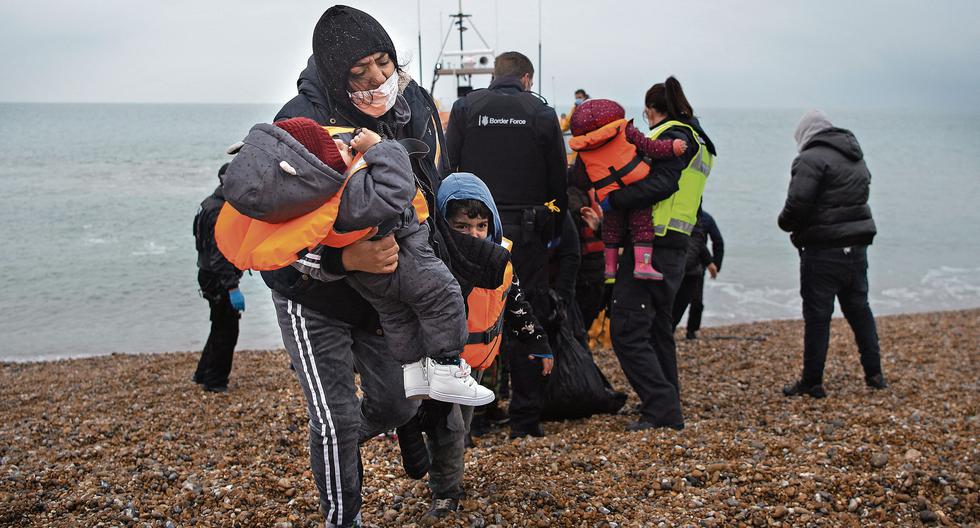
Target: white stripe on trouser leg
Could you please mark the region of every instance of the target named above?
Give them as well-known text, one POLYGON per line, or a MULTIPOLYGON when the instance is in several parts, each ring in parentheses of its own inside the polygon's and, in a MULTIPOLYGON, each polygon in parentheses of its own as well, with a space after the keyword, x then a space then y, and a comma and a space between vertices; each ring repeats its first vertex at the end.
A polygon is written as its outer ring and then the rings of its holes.
MULTIPOLYGON (((302 367, 307 381, 307 385, 312 399, 311 403, 315 411, 317 419, 320 424, 321 430, 321 439, 325 438, 325 423, 321 415, 319 398, 316 388, 313 384, 307 364, 302 341, 300 339, 299 332, 296 321, 296 314, 293 313, 293 302, 287 299, 287 312, 290 316, 295 341, 300 357, 302 367)), ((333 490, 332 468, 324 444, 324 456, 325 481, 329 495, 334 495, 333 490)), ((333 516, 335 505, 339 500, 339 496, 331 503, 331 509, 327 514, 328 519, 333 516)), ((299 307, 296 312, 299 313, 299 307)))
MULTIPOLYGON (((297 304, 297 316, 303 331, 303 335, 307 345, 307 351, 315 380, 325 412, 326 421, 330 428, 331 445, 335 464, 335 471, 330 471, 326 474, 329 478, 332 474, 336 479, 336 484, 335 491, 338 516, 337 514, 338 524, 343 524, 344 519, 342 490, 341 469, 341 463, 339 455, 338 439, 332 418, 332 414, 326 402, 326 398, 314 359, 312 351, 312 347, 306 326, 305 319, 301 316, 302 306, 297 304)), ((324 455, 327 456, 327 446, 324 444, 324 455)))

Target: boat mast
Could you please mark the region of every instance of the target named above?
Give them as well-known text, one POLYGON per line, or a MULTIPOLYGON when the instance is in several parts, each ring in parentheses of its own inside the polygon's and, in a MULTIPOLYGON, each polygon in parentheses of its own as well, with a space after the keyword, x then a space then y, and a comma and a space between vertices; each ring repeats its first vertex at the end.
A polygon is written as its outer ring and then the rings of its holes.
POLYGON ((456 78, 457 96, 460 97, 472 90, 472 75, 492 75, 493 70, 492 65, 495 53, 470 19, 472 15, 462 12, 462 0, 458 0, 458 13, 448 15, 453 21, 444 38, 434 69, 433 77, 429 92, 433 94, 436 82, 441 76, 452 75, 456 78), (472 28, 485 48, 480 49, 466 50, 463 33, 472 28), (446 46, 455 26, 459 36, 459 51, 446 51, 446 46))

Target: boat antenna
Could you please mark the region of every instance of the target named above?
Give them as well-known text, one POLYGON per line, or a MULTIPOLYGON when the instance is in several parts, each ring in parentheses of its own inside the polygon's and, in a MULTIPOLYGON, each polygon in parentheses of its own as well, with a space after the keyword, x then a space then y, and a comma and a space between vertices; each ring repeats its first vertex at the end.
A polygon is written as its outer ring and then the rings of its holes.
POLYGON ((459 31, 459 35, 460 51, 462 52, 464 48, 463 34, 466 29, 463 24, 463 20, 464 16, 462 10, 462 0, 458 0, 458 17, 457 23, 459 31))
POLYGON ((422 42, 421 19, 421 0, 417 0, 417 14, 418 36, 418 58, 419 76, 418 83, 421 84, 422 82, 423 71, 422 58, 422 42))
POLYGON ((542 86, 541 88, 543 92, 543 82, 544 78, 543 74, 542 55, 542 0, 538 0, 539 29, 538 40, 538 78, 542 81, 542 86))
POLYGON ((499 38, 499 0, 494 0, 494 12, 495 26, 494 45, 498 51, 500 49, 499 38))

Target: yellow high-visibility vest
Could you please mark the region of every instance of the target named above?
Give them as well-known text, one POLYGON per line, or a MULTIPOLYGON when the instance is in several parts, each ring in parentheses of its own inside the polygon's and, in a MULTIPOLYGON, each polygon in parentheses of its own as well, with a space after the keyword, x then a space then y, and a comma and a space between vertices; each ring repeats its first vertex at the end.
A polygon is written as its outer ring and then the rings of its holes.
POLYGON ((656 236, 665 236, 670 229, 690 236, 697 221, 697 215, 707 178, 713 165, 714 157, 708 150, 705 142, 693 127, 677 120, 669 120, 648 133, 648 138, 656 140, 666 130, 675 126, 685 127, 690 130, 696 141, 697 151, 688 166, 682 170, 677 192, 656 204, 653 209, 653 220, 656 236))

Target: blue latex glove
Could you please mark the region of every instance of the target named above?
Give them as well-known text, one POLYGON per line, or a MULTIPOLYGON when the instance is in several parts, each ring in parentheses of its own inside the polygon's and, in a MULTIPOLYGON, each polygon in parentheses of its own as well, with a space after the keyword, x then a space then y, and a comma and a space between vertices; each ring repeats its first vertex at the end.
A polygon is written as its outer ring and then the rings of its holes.
POLYGON ((604 213, 607 213, 613 210, 612 206, 609 200, 609 199, 608 195, 607 197, 600 201, 599 204, 600 207, 604 213))
POLYGON ((541 374, 544 376, 548 376, 552 372, 554 365, 554 356, 546 341, 542 341, 539 349, 534 351, 529 354, 528 359, 541 361, 542 370, 541 374))
POLYGON ((238 287, 233 289, 229 291, 229 299, 231 304, 234 309, 240 312, 245 311, 245 299, 243 294, 238 287))
POLYGON ((532 351, 528 355, 529 359, 554 359, 554 354, 545 338, 534 343, 532 351))

